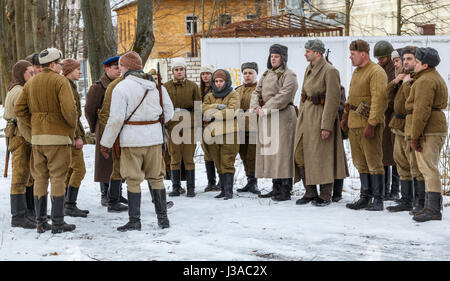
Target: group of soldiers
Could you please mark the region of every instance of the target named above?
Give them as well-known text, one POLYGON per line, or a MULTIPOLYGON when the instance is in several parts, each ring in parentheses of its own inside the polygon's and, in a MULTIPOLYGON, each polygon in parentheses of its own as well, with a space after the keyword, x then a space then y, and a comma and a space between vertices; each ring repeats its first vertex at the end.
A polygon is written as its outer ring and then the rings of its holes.
MULTIPOLYGON (((374 55, 380 63, 371 62, 369 44, 361 39, 350 43, 351 62, 356 68, 352 77, 347 102, 338 71, 328 60, 324 43, 316 38, 305 44, 305 58, 310 63, 305 71, 298 108, 293 102, 298 89, 297 75, 288 68, 288 47, 278 44, 270 46, 267 68, 258 82, 258 65, 253 62, 242 63, 243 85, 233 89, 230 72, 203 64, 200 73, 200 86, 186 78, 187 64, 183 58, 171 59, 172 80, 162 84, 156 69, 145 74, 141 58, 134 51, 103 61, 105 72, 91 87, 86 97, 85 116, 96 138, 95 181, 100 183, 101 203, 110 212, 128 212, 130 221, 117 231, 141 230, 141 182, 147 181, 152 197, 159 226, 164 229, 170 226, 166 210, 174 205, 166 200, 165 178, 172 181, 171 196, 195 197, 196 180, 194 157, 197 141, 201 141, 208 182, 204 192, 220 191, 216 198, 233 199, 236 155, 241 155, 248 183, 236 192, 249 192, 278 201, 290 200, 293 185, 301 180, 306 192, 295 204, 322 206, 341 200, 343 181, 349 175, 343 140, 349 138, 353 163, 360 173, 361 191, 359 200, 346 205, 349 209, 384 210, 384 199, 395 199, 398 204, 387 208, 391 212, 410 211, 416 221, 441 220, 442 190, 438 166, 440 154, 447 134, 446 118, 442 110, 447 107, 447 86, 436 70, 440 60, 436 49, 408 46, 395 50, 388 41, 380 41, 375 46, 374 55), (257 182, 258 178, 272 178, 272 191, 261 195, 257 182), (127 200, 122 195, 122 182, 127 184, 127 200), (398 194, 397 169, 400 179, 401 199, 398 194), (186 191, 180 184, 186 180, 186 191), (388 188, 392 177, 392 189, 388 188)), ((6 100, 4 117, 8 122, 5 132, 13 159, 13 173, 11 185, 12 227, 35 228, 40 233, 50 230, 54 233, 74 230, 76 225, 64 223, 64 216, 86 217, 90 211, 77 209, 77 200, 79 188, 86 172, 82 147, 86 143, 84 130, 80 119, 82 115, 80 99, 75 82, 81 77, 80 63, 72 59, 63 60, 60 50, 50 48, 18 62, 13 68, 13 77, 6 100), (51 217, 47 216, 48 179, 51 183, 51 217)))

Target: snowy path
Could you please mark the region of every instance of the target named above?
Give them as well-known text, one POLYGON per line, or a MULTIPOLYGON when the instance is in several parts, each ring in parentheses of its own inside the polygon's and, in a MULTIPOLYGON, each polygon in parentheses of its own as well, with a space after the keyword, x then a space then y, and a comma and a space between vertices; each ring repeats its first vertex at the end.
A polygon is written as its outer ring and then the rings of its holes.
MULTIPOLYGON (((110 214, 100 204, 100 190, 98 184, 93 182, 95 146, 87 145, 84 149, 87 173, 81 187, 78 203, 80 208, 91 210, 87 219, 66 217, 67 222, 77 224, 75 232, 53 235, 49 232, 39 235, 34 231, 10 227, 10 195, 11 165, 9 169, 9 179, 0 178, 0 260, 40 260, 44 261, 67 260, 227 260, 408 260, 450 260, 450 208, 444 208, 443 221, 420 224, 414 222, 407 213, 392 214, 387 211, 379 212, 353 211, 345 208, 345 204, 356 199, 359 194, 359 182, 358 178, 346 179, 342 201, 323 208, 311 206, 296 206, 295 201, 301 197, 304 191, 300 183, 295 186, 293 200, 286 202, 275 202, 269 199, 261 199, 249 194, 235 194, 235 199, 227 201, 214 199, 215 193, 202 193, 207 182, 202 156, 196 157, 197 169, 196 177, 197 197, 191 199, 184 196, 173 199, 175 205, 168 213, 171 225, 170 229, 162 230, 158 228, 154 211, 146 183, 142 183, 142 232, 119 233, 115 229, 128 221, 128 213, 110 214)), ((241 161, 237 158, 236 165, 235 189, 244 185, 246 181, 241 161)), ((0 139, 0 167, 4 167, 5 144, 3 135, 0 139)), ((259 187, 265 192, 270 190, 271 180, 259 181, 259 187)), ((0 128, 5 128, 5 121, 0 119, 0 128)), ((444 197, 444 204, 450 203, 450 197, 444 197)), ((351 176, 358 175, 350 166, 351 176)), ((166 180, 166 187, 170 188, 170 182, 166 180)))

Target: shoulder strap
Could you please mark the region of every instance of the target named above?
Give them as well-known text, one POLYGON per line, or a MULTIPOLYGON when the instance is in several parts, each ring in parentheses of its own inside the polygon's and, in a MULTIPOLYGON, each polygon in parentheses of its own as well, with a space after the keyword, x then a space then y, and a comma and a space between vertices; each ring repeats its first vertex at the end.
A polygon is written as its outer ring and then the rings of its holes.
POLYGON ((140 103, 139 104, 127 119, 126 122, 129 121, 134 114, 137 110, 142 104, 148 94, 149 90, 147 89, 140 103))

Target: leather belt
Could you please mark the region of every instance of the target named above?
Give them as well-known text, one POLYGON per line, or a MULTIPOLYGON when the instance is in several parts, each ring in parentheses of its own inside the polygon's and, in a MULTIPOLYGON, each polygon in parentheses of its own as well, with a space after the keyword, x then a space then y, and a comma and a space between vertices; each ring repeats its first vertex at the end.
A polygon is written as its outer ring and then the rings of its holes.
POLYGON ((160 123, 160 120, 155 120, 157 121, 125 121, 124 124, 129 125, 141 125, 139 126, 145 125, 149 125, 153 124, 160 123))

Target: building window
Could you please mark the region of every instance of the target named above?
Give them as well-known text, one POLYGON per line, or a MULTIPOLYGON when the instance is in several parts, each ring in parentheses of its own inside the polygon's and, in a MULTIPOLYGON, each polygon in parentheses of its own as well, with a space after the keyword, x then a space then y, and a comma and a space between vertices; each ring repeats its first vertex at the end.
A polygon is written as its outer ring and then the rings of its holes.
POLYGON ((232 20, 231 19, 231 15, 229 14, 222 14, 221 16, 220 14, 219 20, 219 24, 220 26, 224 26, 230 24, 231 24, 232 20))
POLYGON ((257 15, 255 14, 247 14, 246 19, 248 20, 252 20, 257 19, 257 15))
POLYGON ((198 32, 198 16, 186 16, 186 35, 192 35, 198 32))
POLYGON ((120 23, 119 34, 119 39, 120 43, 122 42, 123 38, 123 27, 122 23, 120 23))

